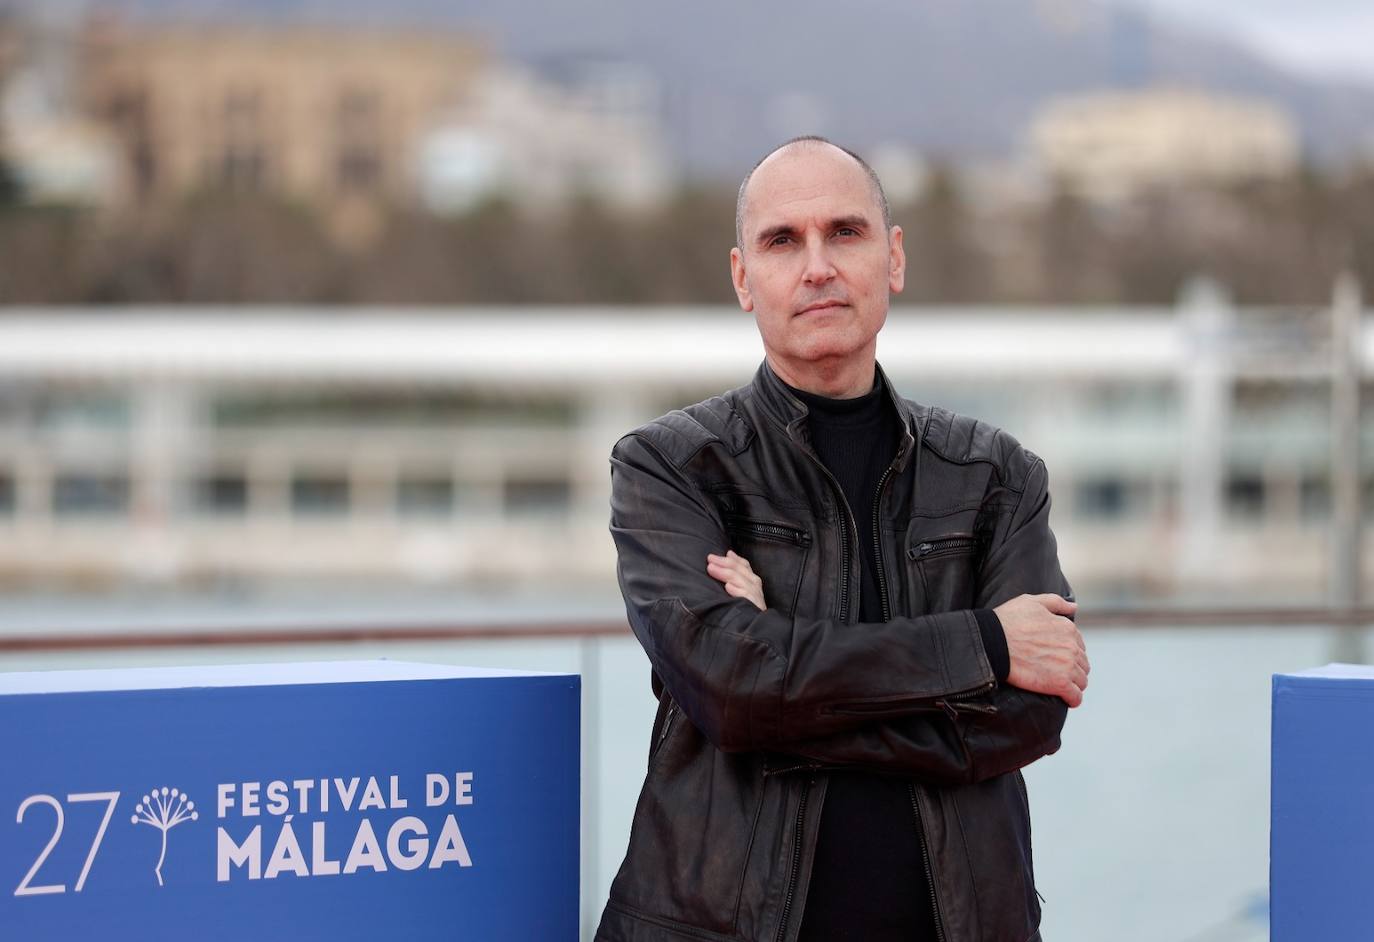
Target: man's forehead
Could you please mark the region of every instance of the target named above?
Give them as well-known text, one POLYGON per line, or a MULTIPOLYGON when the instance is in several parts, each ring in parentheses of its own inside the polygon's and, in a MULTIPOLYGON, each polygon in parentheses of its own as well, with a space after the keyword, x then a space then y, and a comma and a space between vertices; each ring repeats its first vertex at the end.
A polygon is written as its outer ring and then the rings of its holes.
POLYGON ((831 143, 803 141, 784 146, 767 156, 752 173, 745 189, 744 213, 750 227, 765 223, 765 218, 784 212, 789 204, 801 205, 818 199, 850 197, 841 211, 867 215, 879 213, 878 197, 863 167, 851 156, 831 143))

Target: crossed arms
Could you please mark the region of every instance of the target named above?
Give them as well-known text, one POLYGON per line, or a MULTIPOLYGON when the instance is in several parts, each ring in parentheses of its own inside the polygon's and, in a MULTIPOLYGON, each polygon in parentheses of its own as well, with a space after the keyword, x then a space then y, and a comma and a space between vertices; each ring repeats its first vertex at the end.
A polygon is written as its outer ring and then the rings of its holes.
MULTIPOLYGON (((729 541, 718 514, 701 492, 644 438, 631 433, 612 449, 611 532, 618 551, 617 573, 630 624, 664 686, 693 724, 720 750, 782 752, 821 764, 840 764, 905 775, 937 785, 975 782, 1021 767, 1057 749, 1067 706, 1061 698, 996 683, 971 609, 908 617, 837 630, 837 620, 761 610, 746 598, 731 596, 706 571, 707 554, 725 554, 729 541)), ((1053 592, 1072 597, 1058 563, 1054 538, 1048 526, 1049 499, 1043 463, 1035 462, 1010 522, 982 561, 974 607, 992 607, 1025 593, 1053 592)))

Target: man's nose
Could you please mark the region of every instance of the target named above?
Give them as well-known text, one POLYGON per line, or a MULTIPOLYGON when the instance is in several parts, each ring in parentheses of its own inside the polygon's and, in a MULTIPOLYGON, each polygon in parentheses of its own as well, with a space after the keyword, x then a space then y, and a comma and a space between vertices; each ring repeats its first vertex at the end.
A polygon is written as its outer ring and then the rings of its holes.
POLYGON ((804 274, 804 281, 809 284, 824 284, 836 277, 836 270, 824 239, 813 239, 808 242, 806 253, 806 268, 804 274))

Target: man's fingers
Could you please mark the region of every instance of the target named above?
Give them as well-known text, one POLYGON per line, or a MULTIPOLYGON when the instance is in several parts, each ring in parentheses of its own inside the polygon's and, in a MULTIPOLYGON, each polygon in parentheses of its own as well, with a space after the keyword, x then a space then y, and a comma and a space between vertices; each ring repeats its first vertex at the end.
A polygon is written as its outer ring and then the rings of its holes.
POLYGON ((748 560, 744 557, 738 555, 732 550, 728 550, 726 555, 711 554, 707 554, 707 560, 726 567, 742 569, 742 570, 752 572, 752 568, 748 560))
POLYGON ((745 599, 753 604, 760 610, 766 610, 766 605, 762 597, 761 586, 746 584, 740 580, 732 579, 724 583, 724 590, 731 596, 745 599))
POLYGON ((1070 683, 1065 688, 1061 695, 1062 698, 1070 708, 1075 708, 1082 704, 1083 698, 1082 690, 1074 684, 1070 683))
POLYGON ((722 583, 727 593, 732 596, 745 598, 761 610, 765 610, 766 606, 763 600, 762 579, 752 572, 746 559, 728 550, 727 555, 707 554, 707 563, 706 568, 708 575, 722 583))
POLYGON ((727 555, 740 565, 746 570, 752 572, 752 568, 751 565, 747 559, 741 556, 731 549, 732 550, 727 550, 727 555))
POLYGON ((1077 602, 1068 600, 1057 594, 1051 593, 1044 593, 1032 596, 1052 613, 1059 615, 1067 615, 1075 613, 1077 609, 1077 602))
POLYGON ((733 581, 743 585, 753 585, 762 587, 762 579, 751 572, 738 567, 732 567, 726 564, 708 563, 707 568, 707 574, 721 582, 733 581))
POLYGON ((745 571, 736 559, 717 556, 712 557, 708 556, 708 570, 713 568, 721 572, 732 573, 745 571))

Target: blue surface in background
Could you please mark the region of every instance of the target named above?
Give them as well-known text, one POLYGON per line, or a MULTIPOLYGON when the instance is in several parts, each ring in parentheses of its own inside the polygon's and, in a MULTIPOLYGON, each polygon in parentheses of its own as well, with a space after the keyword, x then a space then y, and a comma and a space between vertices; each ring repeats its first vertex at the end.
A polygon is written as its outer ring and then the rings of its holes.
MULTIPOLYGON (((0 698, 0 923, 4 939, 463 939, 559 940, 577 937, 579 846, 579 678, 573 674, 9 695, 0 698), (233 868, 227 882, 217 881, 217 827, 241 844, 255 825, 262 825, 261 866, 266 869, 285 817, 265 812, 245 818, 233 807, 222 820, 216 816, 218 784, 315 779, 308 812, 298 813, 299 794, 291 788, 291 823, 309 865, 314 821, 325 822, 327 858, 343 865, 363 817, 371 822, 385 857, 388 827, 409 814, 425 822, 431 854, 447 814, 454 815, 473 864, 397 869, 307 876, 284 871, 272 879, 250 880, 244 868, 233 868), (176 787, 194 800, 199 819, 170 828, 160 887, 154 872, 161 844, 159 829, 130 821, 144 795, 161 786, 176 787), (56 812, 49 804, 33 804, 18 823, 18 805, 33 794, 50 794, 63 805, 61 836, 29 883, 66 885, 63 894, 13 895, 56 831, 56 812), (318 811, 318 779, 360 777, 353 810, 318 811), (72 794, 118 791, 120 796, 81 892, 75 886, 108 803, 70 801, 72 794), (408 808, 357 810, 368 776, 375 776, 386 799, 393 774, 408 808), (446 774, 451 792, 445 806, 426 807, 425 773, 446 774), (453 773, 472 772, 471 805, 453 804, 453 773)), ((403 854, 416 834, 406 833, 399 843, 403 854)))
POLYGON ((1374 859, 1374 668, 1333 665, 1297 674, 1278 674, 1273 677, 1270 883, 1272 942, 1370 938, 1374 921, 1374 896, 1370 893, 1374 859))

